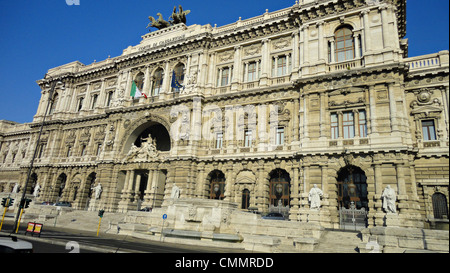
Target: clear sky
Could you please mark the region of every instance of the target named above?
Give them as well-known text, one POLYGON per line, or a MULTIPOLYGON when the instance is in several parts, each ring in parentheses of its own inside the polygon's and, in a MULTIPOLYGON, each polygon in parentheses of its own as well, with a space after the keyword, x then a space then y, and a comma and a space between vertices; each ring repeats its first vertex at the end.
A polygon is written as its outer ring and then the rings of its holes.
MULTIPOLYGON (((95 60, 100 61, 107 58, 119 56, 126 47, 139 44, 142 35, 148 33, 148 16, 156 17, 156 13, 161 12, 166 20, 171 14, 174 6, 182 5, 185 10, 192 10, 187 17, 187 24, 212 25, 222 26, 237 21, 239 17, 246 19, 263 14, 267 8, 270 12, 292 6, 296 0, 238 0, 216 1, 194 0, 165 0, 161 1, 151 0, 79 0, 80 5, 67 5, 66 0, 0 0, 0 119, 15 121, 22 123, 31 122, 37 110, 41 91, 36 81, 43 78, 48 69, 77 60, 87 65, 95 60)), ((409 56, 423 55, 449 49, 449 0, 407 0, 407 38, 409 38, 409 56)))

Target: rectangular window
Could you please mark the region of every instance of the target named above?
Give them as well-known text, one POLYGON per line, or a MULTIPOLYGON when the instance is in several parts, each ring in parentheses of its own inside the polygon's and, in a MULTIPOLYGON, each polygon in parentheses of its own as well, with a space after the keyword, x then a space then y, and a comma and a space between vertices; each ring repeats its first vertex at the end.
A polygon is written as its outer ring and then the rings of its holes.
POLYGON ((359 113, 359 133, 361 138, 363 138, 367 137, 367 132, 366 115, 365 110, 360 110, 359 113))
POLYGON ((331 116, 331 138, 333 139, 337 139, 339 136, 339 129, 338 114, 336 113, 332 113, 331 116))
POLYGON ((79 97, 77 112, 78 110, 78 112, 82 109, 83 105, 84 98, 82 96, 80 99, 79 97))
POLYGON ((273 58, 272 65, 272 75, 275 77, 286 75, 287 75, 287 69, 288 65, 287 60, 287 56, 283 55, 285 56, 279 56, 275 58, 273 58))
POLYGON ((38 155, 38 158, 42 158, 42 157, 44 153, 45 144, 40 144, 38 155))
POLYGON ((96 105, 98 97, 98 95, 96 94, 92 96, 91 110, 92 109, 94 109, 96 105))
POLYGON ((422 122, 422 126, 423 140, 428 141, 437 140, 435 130, 435 125, 434 120, 423 120, 422 122))
POLYGON ((216 136, 216 143, 215 148, 217 149, 221 149, 223 144, 223 133, 217 133, 216 136))
POLYGON ((276 145, 283 145, 284 143, 284 127, 278 127, 276 131, 276 145))
POLYGON ((282 56, 278 58, 277 69, 277 76, 287 75, 287 60, 286 56, 282 56))
POLYGON ((99 156, 101 151, 102 145, 100 142, 97 146, 97 154, 96 152, 97 156, 99 156))
POLYGON ((229 80, 230 69, 228 68, 224 68, 222 71, 221 77, 220 80, 220 84, 221 82, 220 86, 225 86, 229 84, 228 80, 229 80))
POLYGON ((113 96, 113 91, 109 91, 111 92, 108 92, 106 104, 106 105, 108 108, 111 104, 113 96))
POLYGON ((86 145, 82 145, 81 154, 81 156, 85 156, 86 154, 86 145))
POLYGON ((256 62, 252 62, 248 64, 248 74, 247 81, 249 82, 257 80, 257 67, 256 62))
POLYGON ((250 130, 246 130, 244 134, 244 146, 247 147, 251 147, 252 143, 252 131, 250 130))
POLYGON ((355 135, 354 130, 354 113, 352 112, 344 112, 343 115, 343 135, 344 139, 353 138, 354 138, 355 135))

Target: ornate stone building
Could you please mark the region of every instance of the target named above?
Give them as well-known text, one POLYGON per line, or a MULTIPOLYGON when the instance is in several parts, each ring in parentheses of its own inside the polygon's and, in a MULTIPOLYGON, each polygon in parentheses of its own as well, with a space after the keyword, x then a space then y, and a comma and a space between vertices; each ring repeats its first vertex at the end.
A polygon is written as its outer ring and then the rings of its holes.
POLYGON ((388 224, 381 194, 389 184, 396 192, 397 224, 406 227, 434 227, 448 223, 449 173, 449 56, 448 51, 408 58, 408 42, 406 38, 406 0, 324 0, 318 1, 304 0, 287 8, 223 26, 173 24, 142 36, 140 44, 126 48, 122 55, 86 65, 77 61, 51 69, 38 83, 43 91, 34 121, 25 125, 0 120, 0 192, 9 193, 17 183, 31 195, 38 184, 41 191, 34 201, 69 201, 74 208, 123 212, 145 207, 160 207, 170 197, 173 185, 180 187, 180 198, 220 199, 238 203, 241 209, 283 212, 292 221, 308 221, 311 217, 309 191, 315 184, 322 192, 320 211, 313 211, 324 227, 340 228, 343 210, 353 205, 367 212, 366 225, 381 226, 388 224), (45 121, 28 189, 24 187, 40 128, 46 114, 45 121), (129 95, 134 83, 147 97, 133 98, 129 95), (102 188, 100 199, 95 199, 92 188, 100 184, 102 188))

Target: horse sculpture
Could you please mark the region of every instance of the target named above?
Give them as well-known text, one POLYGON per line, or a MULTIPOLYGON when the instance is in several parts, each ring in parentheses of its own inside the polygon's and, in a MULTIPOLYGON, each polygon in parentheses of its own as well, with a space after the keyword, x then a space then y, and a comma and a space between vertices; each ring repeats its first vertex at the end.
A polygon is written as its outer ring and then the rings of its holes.
POLYGON ((169 17, 169 21, 164 20, 161 13, 157 13, 158 17, 157 21, 154 17, 150 16, 149 17, 150 22, 147 27, 147 28, 152 27, 159 29, 158 30, 169 27, 169 26, 174 25, 181 23, 186 23, 186 15, 190 13, 190 10, 184 11, 181 5, 179 5, 179 10, 177 13, 177 8, 176 6, 174 7, 172 15, 169 17))
POLYGON ((171 24, 171 23, 163 19, 162 14, 157 12, 158 18, 156 21, 153 16, 149 16, 150 23, 148 24, 147 28, 152 27, 154 27, 158 29, 159 30, 170 26, 171 24))

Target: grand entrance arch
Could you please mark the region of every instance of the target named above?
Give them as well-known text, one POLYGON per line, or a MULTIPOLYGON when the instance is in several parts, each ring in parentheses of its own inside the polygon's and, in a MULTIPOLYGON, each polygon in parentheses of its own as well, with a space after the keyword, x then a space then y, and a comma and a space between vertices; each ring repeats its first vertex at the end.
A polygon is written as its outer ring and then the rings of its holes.
POLYGON ((124 143, 122 148, 123 160, 123 168, 118 172, 122 181, 118 181, 121 187, 117 189, 121 192, 119 206, 119 211, 139 210, 139 209, 160 207, 163 202, 167 178, 167 170, 160 164, 162 163, 161 154, 169 152, 171 148, 171 138, 166 126, 156 121, 147 121, 139 122, 130 128, 128 137, 124 143))
POLYGON ((133 145, 137 147, 142 147, 143 143, 147 142, 149 140, 149 136, 153 140, 158 151, 170 151, 171 147, 171 140, 169 132, 166 127, 162 124, 158 122, 154 121, 148 121, 139 125, 131 132, 123 146, 123 153, 126 154, 129 152, 133 145))

